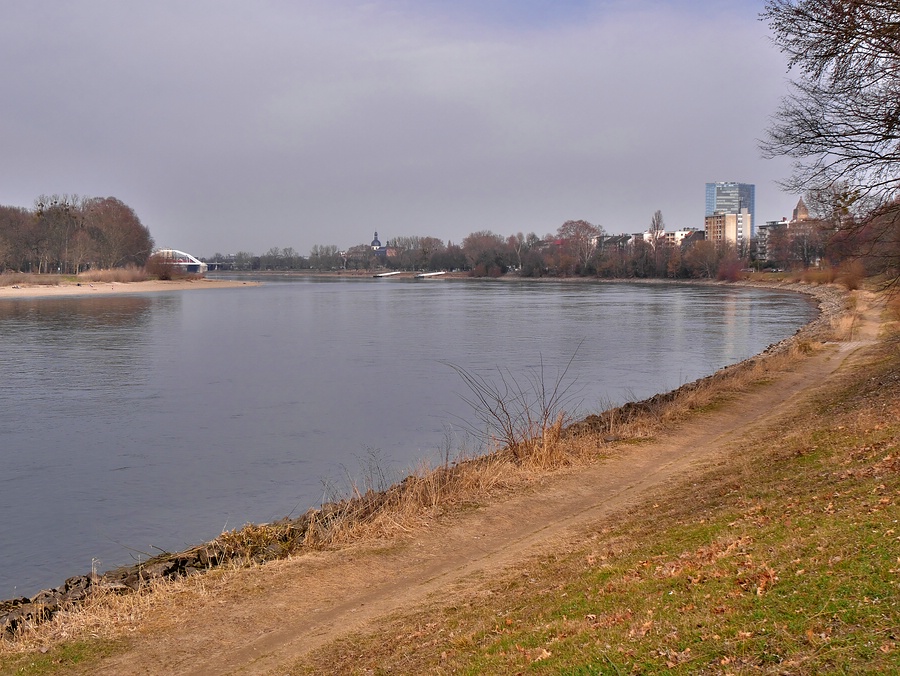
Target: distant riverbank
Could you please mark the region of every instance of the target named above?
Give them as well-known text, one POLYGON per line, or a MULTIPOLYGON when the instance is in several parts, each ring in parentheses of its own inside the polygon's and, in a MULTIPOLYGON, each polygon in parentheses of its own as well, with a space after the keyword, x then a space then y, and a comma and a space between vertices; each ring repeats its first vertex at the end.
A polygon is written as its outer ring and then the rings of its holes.
POLYGON ((98 295, 116 295, 124 293, 150 293, 199 289, 228 288, 259 285, 258 281, 226 280, 201 278, 197 279, 175 280, 167 281, 153 280, 133 282, 77 282, 49 285, 20 283, 9 286, 0 286, 0 299, 17 298, 56 297, 98 295))

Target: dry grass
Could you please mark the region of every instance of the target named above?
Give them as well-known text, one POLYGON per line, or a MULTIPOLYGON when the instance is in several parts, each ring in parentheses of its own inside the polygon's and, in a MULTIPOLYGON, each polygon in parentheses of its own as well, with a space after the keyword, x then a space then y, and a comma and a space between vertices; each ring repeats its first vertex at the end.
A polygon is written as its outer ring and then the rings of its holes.
POLYGON ((837 270, 829 265, 822 268, 810 268, 803 271, 802 276, 802 281, 815 284, 824 284, 833 283, 837 277, 837 270))
POLYGON ((830 284, 837 283, 852 291, 861 288, 862 281, 867 277, 864 265, 860 260, 851 260, 843 263, 837 268, 829 266, 818 268, 808 268, 799 273, 799 279, 805 283, 814 284, 830 284))
POLYGON ((842 264, 837 275, 836 281, 844 286, 848 290, 856 290, 860 288, 866 276, 865 267, 861 260, 854 260, 842 264))
POLYGON ((101 282, 110 283, 115 282, 122 283, 146 281, 149 277, 145 269, 141 267, 130 265, 124 268, 120 268, 100 270, 88 270, 80 273, 76 276, 79 282, 101 282))
POLYGON ((185 272, 178 266, 167 263, 163 258, 158 255, 154 255, 148 260, 144 269, 147 278, 163 281, 184 280, 191 280, 202 279, 205 275, 185 272))
POLYGON ((7 271, 0 274, 0 286, 5 287, 17 285, 40 286, 55 286, 61 284, 65 280, 64 276, 52 274, 39 274, 15 272, 11 272, 7 271))
POLYGON ((328 505, 311 513, 311 521, 303 536, 301 549, 338 547, 365 540, 384 539, 407 533, 457 509, 479 504, 522 489, 554 470, 595 460, 603 455, 603 444, 593 437, 586 435, 564 435, 561 416, 538 438, 520 446, 515 453, 505 448, 480 456, 458 460, 435 468, 423 462, 397 485, 380 492, 373 491, 359 492, 351 499, 328 505))
POLYGON ((144 268, 130 265, 124 268, 119 268, 99 270, 86 270, 75 276, 52 274, 39 274, 15 272, 5 272, 0 275, 0 287, 17 285, 32 286, 57 286, 75 281, 82 283, 88 282, 109 283, 117 282, 122 283, 145 281, 150 277, 144 268))
POLYGON ((139 627, 147 628, 148 621, 154 630, 161 630, 180 621, 199 607, 216 601, 225 590, 233 586, 235 580, 246 572, 246 565, 228 565, 210 571, 206 574, 172 580, 156 580, 147 582, 140 593, 122 594, 112 590, 97 591, 89 596, 81 606, 59 612, 51 621, 18 632, 14 640, 0 640, 0 661, 19 655, 45 653, 56 647, 68 643, 90 641, 114 641, 130 635, 139 627), (181 607, 181 614, 174 611, 181 607))
MULTIPOLYGON (((630 403, 590 416, 568 428, 567 434, 584 434, 602 442, 649 439, 686 420, 691 414, 704 411, 720 405, 759 385, 770 381, 778 372, 789 368, 791 364, 822 349, 823 343, 817 340, 798 337, 770 353, 724 369, 711 376, 685 385, 671 392, 655 396, 642 402, 630 403)), ((834 334, 849 332, 843 324, 851 325, 853 319, 842 319, 834 325, 834 334)))

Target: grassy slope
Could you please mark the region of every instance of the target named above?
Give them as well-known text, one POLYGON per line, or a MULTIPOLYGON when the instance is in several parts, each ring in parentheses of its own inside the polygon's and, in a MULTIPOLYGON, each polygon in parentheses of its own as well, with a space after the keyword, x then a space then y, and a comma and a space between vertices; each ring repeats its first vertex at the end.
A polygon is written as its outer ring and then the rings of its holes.
POLYGON ((340 641, 293 668, 292 673, 516 674, 735 673, 900 672, 900 486, 900 338, 882 344, 863 367, 843 373, 812 401, 789 413, 778 426, 737 451, 730 462, 611 523, 603 524, 554 558, 528 561, 499 579, 485 580, 475 592, 394 618, 376 633, 340 641))

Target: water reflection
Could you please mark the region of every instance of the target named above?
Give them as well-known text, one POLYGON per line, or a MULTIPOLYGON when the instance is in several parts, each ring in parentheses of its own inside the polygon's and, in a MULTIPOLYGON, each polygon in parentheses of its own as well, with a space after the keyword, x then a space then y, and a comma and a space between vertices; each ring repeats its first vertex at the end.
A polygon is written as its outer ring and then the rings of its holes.
POLYGON ((181 302, 177 296, 155 298, 134 296, 112 298, 15 300, 0 303, 0 333, 4 344, 0 349, 0 372, 7 387, 18 388, 33 402, 50 393, 34 390, 62 377, 69 388, 61 396, 78 398, 84 390, 99 387, 112 387, 142 379, 146 365, 146 346, 153 339, 151 329, 155 316, 157 321, 177 312, 181 302))
POLYGON ((152 306, 179 304, 179 296, 170 296, 154 298, 136 295, 114 297, 92 298, 82 298, 78 297, 61 299, 51 298, 44 299, 0 300, 0 331, 5 331, 24 322, 34 325, 49 325, 54 331, 75 328, 132 326, 148 321, 152 306))

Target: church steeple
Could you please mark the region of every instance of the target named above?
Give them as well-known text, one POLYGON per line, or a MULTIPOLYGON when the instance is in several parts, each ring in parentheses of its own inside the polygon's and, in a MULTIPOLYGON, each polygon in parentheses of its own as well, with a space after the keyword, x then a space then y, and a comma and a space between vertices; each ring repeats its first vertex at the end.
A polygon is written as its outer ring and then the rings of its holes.
POLYGON ((793 212, 793 216, 792 220, 795 222, 804 221, 809 219, 809 213, 804 201, 801 196, 793 212))

